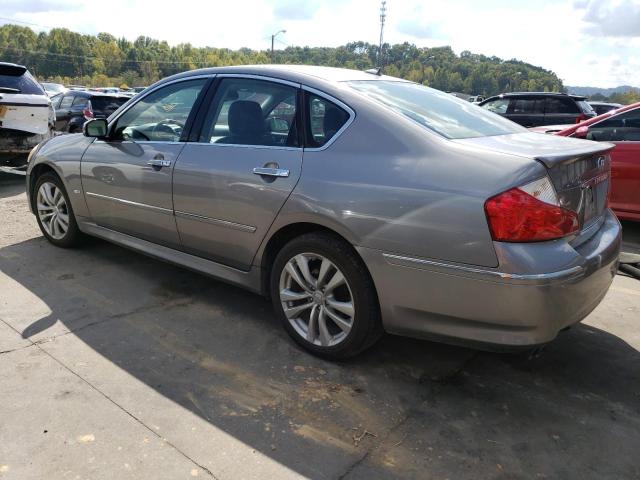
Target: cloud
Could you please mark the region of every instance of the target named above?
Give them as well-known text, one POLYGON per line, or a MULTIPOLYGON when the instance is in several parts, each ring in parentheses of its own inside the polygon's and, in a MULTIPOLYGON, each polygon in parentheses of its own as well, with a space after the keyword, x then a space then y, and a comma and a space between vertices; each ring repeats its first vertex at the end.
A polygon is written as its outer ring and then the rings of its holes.
POLYGON ((433 23, 426 23, 418 19, 406 19, 399 21, 396 25, 396 31, 416 38, 417 39, 442 39, 447 37, 440 29, 439 26, 433 23))
POLYGON ((30 13, 30 14, 43 12, 58 11, 68 11, 77 8, 77 4, 72 0, 2 0, 3 10, 3 14, 11 14, 30 13))
POLYGON ((591 0, 589 1, 579 1, 574 4, 578 9, 584 11, 583 21, 587 24, 585 29, 585 33, 597 36, 612 37, 640 37, 640 0, 629 0, 609 1, 591 0))
POLYGON ((273 15, 276 20, 310 20, 320 8, 319 2, 315 1, 310 1, 302 2, 298 0, 282 0, 275 3, 273 9, 273 15))

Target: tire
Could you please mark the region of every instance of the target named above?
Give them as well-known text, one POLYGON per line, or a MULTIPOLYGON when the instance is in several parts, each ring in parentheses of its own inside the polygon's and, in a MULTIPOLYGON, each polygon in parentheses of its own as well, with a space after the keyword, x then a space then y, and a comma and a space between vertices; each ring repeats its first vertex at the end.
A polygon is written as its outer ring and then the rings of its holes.
POLYGON ((373 282, 365 265, 350 245, 339 237, 322 232, 303 234, 292 240, 283 247, 276 257, 270 274, 270 293, 275 312, 294 341, 314 355, 333 360, 345 359, 356 355, 372 345, 379 339, 383 332, 377 295, 373 282), (299 267, 306 264, 306 272, 299 267))
POLYGON ((83 236, 78 227, 68 195, 61 180, 56 174, 49 172, 37 177, 35 185, 33 199, 33 204, 38 224, 42 233, 49 242, 59 247, 66 248, 72 248, 81 244, 83 236), (49 186, 47 195, 45 185, 49 186), (64 227, 66 218, 66 230, 64 227))

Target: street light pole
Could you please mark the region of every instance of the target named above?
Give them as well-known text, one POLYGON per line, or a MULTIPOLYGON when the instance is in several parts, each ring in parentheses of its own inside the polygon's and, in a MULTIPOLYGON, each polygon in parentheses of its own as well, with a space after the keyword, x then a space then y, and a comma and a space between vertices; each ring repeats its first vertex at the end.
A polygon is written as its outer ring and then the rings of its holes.
POLYGON ((281 33, 286 33, 286 30, 279 30, 279 31, 271 35, 271 59, 273 63, 274 51, 274 41, 277 35, 278 35, 281 33))
POLYGON ((378 68, 382 68, 382 58, 383 36, 384 26, 386 19, 386 0, 382 0, 380 10, 380 37, 379 41, 378 60, 378 68))

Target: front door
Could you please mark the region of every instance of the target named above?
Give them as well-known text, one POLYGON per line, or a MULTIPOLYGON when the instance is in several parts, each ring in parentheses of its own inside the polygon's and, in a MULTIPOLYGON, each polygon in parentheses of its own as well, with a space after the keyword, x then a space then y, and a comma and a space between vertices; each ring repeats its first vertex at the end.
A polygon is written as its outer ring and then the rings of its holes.
POLYGON ((299 122, 297 104, 299 86, 287 82, 234 77, 221 78, 204 121, 198 142, 187 143, 174 169, 174 205, 177 225, 184 248, 187 252, 241 269, 248 269, 259 246, 280 209, 297 183, 301 170, 302 154, 296 126, 299 122))
POLYGON ((96 140, 83 155, 81 166, 83 188, 92 219, 96 224, 126 234, 174 248, 181 248, 173 213, 172 196, 172 174, 176 161, 184 147, 183 131, 207 79, 202 78, 169 84, 147 95, 122 114, 111 126, 108 140, 96 140))

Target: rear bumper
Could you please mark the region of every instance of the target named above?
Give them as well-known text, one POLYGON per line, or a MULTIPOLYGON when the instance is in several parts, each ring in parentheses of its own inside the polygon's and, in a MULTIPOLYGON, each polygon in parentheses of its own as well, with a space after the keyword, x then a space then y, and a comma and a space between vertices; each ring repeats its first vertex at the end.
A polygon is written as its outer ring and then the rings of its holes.
POLYGON ((385 330, 391 333, 416 337, 438 339, 452 343, 477 345, 491 348, 522 347, 544 344, 552 340, 561 329, 581 321, 597 306, 605 295, 616 273, 621 240, 621 227, 613 213, 609 210, 600 228, 589 240, 574 249, 564 240, 534 244, 495 244, 501 267, 497 269, 487 269, 395 255, 364 248, 358 249, 369 267, 378 291, 385 330))
POLYGON ((31 150, 41 142, 50 138, 52 134, 35 134, 16 130, 4 129, 0 129, 0 167, 21 168, 26 167, 28 156, 31 150))

